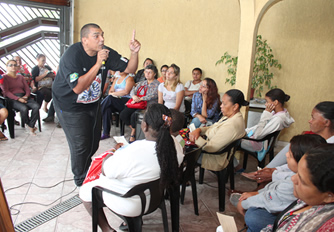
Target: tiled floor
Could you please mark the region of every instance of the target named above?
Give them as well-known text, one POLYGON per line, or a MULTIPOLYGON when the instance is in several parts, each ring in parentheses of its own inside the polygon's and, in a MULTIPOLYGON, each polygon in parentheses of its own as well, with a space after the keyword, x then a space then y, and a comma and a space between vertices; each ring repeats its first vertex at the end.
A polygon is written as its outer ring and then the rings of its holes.
MULTIPOLYGON (((15 225, 50 208, 54 205, 70 198, 78 193, 78 190, 71 179, 73 178, 70 167, 69 150, 65 136, 62 129, 56 128, 56 123, 42 123, 42 132, 37 132, 37 136, 32 136, 25 132, 25 129, 15 125, 16 138, 0 143, 0 175, 5 190, 7 190, 6 195, 9 206, 16 204, 25 203, 14 207, 12 218, 15 225), (10 188, 21 186, 21 187, 11 190, 10 188), (45 187, 49 186, 49 188, 41 188, 36 185, 45 187), (32 204, 28 202, 35 202, 39 204, 32 204), (58 182, 62 182, 55 186, 58 182)), ((199 217, 194 214, 190 186, 186 189, 185 204, 180 206, 180 230, 185 232, 189 231, 193 232, 198 231, 214 231, 219 224, 216 213, 218 210, 218 194, 216 176, 209 172, 205 172, 204 185, 197 184, 199 206, 199 217)), ((31 231, 40 232, 87 232, 91 231, 91 218, 84 208, 82 204, 31 231)), ((144 222, 143 231, 163 231, 162 227, 161 212, 157 211, 152 214, 144 217, 144 222)), ((236 189, 245 191, 252 190, 256 187, 256 183, 249 181, 237 174, 235 177, 236 183, 236 189)), ((243 218, 237 213, 235 208, 229 202, 228 197, 226 197, 226 209, 224 213, 234 216, 237 223, 238 229, 243 228, 243 218)), ((100 142, 100 146, 97 154, 101 153, 111 148, 115 144, 113 139, 107 139, 100 142)), ((107 210, 108 220, 116 230, 122 221, 107 210)), ((250 158, 248 168, 250 170, 255 170, 255 161, 250 158)), ((119 135, 119 128, 112 127, 112 135, 119 135)), ((45 112, 41 111, 41 118, 47 117, 45 112)), ((168 211, 169 215, 169 202, 166 202, 168 211)), ((4 134, 9 137, 7 129, 4 134)), ((130 130, 126 128, 126 136, 130 130)))

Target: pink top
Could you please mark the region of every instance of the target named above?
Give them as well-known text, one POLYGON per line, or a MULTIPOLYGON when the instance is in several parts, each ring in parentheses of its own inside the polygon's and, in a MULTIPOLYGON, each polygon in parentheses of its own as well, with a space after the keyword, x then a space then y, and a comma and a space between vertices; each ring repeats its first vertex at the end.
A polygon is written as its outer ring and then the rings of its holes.
POLYGON ((19 74, 17 74, 16 78, 12 78, 12 77, 6 74, 4 75, 3 76, 3 83, 2 87, 4 96, 14 100, 18 100, 20 98, 17 96, 15 96, 15 94, 19 93, 23 93, 26 95, 24 96, 29 96, 31 92, 30 89, 23 76, 19 74))

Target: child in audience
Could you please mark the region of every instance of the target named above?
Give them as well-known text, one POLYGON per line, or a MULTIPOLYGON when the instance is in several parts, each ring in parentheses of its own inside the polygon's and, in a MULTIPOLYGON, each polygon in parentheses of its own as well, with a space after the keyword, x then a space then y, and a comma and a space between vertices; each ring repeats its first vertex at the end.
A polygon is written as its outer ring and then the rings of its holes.
POLYGON ((189 101, 191 101, 194 93, 198 92, 200 88, 200 86, 202 75, 202 71, 201 69, 197 67, 192 70, 192 74, 193 80, 190 80, 186 82, 184 86, 185 88, 185 99, 189 101))
POLYGON ((184 99, 184 87, 182 83, 180 81, 180 69, 177 65, 173 64, 168 68, 168 70, 166 76, 166 80, 165 82, 160 84, 158 88, 158 103, 163 104, 167 107, 171 109, 175 109, 181 111, 179 112, 184 112, 185 110, 184 99))

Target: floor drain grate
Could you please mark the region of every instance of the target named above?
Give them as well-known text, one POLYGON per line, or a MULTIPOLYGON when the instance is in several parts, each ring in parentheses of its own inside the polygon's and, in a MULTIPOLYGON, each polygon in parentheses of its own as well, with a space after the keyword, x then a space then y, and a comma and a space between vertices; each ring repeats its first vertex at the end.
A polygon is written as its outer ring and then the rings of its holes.
POLYGON ((75 195, 75 196, 63 202, 58 204, 47 210, 31 218, 26 220, 15 226, 15 231, 18 232, 25 232, 29 231, 54 218, 81 204, 82 202, 78 195, 75 195))

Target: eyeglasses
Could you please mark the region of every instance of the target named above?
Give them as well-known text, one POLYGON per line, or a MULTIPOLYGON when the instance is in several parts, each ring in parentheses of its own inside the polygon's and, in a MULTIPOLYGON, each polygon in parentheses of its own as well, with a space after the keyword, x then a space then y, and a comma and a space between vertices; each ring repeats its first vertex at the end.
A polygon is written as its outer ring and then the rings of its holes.
POLYGON ((163 70, 160 72, 167 72, 167 70, 163 70))
POLYGON ((204 88, 208 88, 208 86, 204 85, 200 85, 200 87, 204 88))
POLYGON ((14 64, 9 64, 6 66, 10 67, 14 67, 12 66, 17 67, 19 66, 15 64, 14 64))

